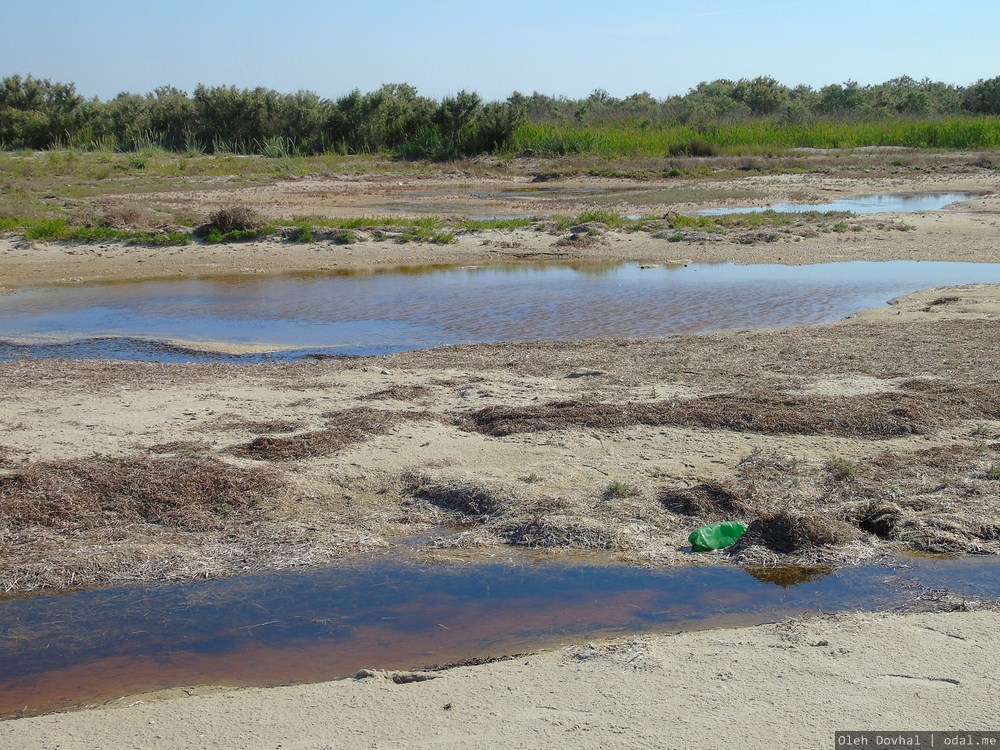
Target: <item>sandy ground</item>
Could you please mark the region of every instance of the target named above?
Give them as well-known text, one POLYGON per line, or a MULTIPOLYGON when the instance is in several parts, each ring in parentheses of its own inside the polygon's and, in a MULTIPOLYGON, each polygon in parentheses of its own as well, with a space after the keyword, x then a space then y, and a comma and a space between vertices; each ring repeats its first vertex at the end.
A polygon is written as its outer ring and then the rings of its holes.
MULTIPOLYGON (((592 262, 596 261, 777 263, 796 264, 850 260, 920 259, 1000 262, 1000 247, 996 241, 1000 198, 996 173, 976 175, 931 175, 916 179, 881 178, 847 179, 813 175, 766 175, 734 181, 698 181, 679 202, 666 187, 661 198, 655 184, 641 183, 642 193, 613 193, 610 201, 497 201, 487 209, 501 215, 574 215, 586 209, 614 210, 620 214, 662 215, 721 205, 763 205, 777 201, 818 201, 880 193, 923 193, 965 191, 982 195, 940 211, 861 217, 850 222, 864 230, 843 232, 815 231, 778 236, 777 241, 761 241, 736 232, 718 241, 706 241, 700 234, 680 243, 645 232, 608 231, 589 246, 559 244, 568 234, 532 229, 459 232, 453 244, 404 243, 369 238, 354 245, 337 245, 331 240, 307 244, 273 241, 157 248, 129 246, 117 243, 82 245, 27 243, 10 236, 0 238, 0 288, 40 282, 71 283, 103 279, 157 278, 354 270, 428 264, 459 265, 516 262, 592 262), (752 197, 719 199, 733 193, 752 197)), ((168 206, 246 204, 275 219, 293 216, 375 216, 468 215, 481 206, 470 196, 497 184, 406 178, 407 182, 374 183, 308 178, 265 186, 123 196, 122 201, 168 206), (449 196, 449 201, 442 209, 442 196, 449 196)), ((546 188, 604 190, 636 188, 636 183, 595 179, 545 183, 546 188)))
MULTIPOLYGON (((724 563, 807 561, 846 564, 902 550, 966 553, 1000 552, 1000 509, 994 475, 1000 443, 997 371, 1000 293, 994 286, 925 291, 831 326, 649 341, 602 341, 443 348, 376 359, 253 366, 41 361, 0 362, 0 490, 71 494, 99 474, 118 477, 126 487, 206 465, 273 472, 281 484, 244 518, 166 523, 131 517, 123 535, 120 517, 82 507, 79 519, 40 515, 0 532, 0 585, 9 592, 139 580, 172 580, 329 562, 361 554, 400 554, 399 539, 424 538, 405 552, 421 559, 483 557, 513 543, 546 548, 550 553, 599 547, 632 564, 704 564, 683 550, 691 527, 736 512, 752 522, 779 516, 827 525, 793 551, 751 545, 724 563), (557 420, 504 434, 475 429, 473 416, 504 409, 517 418, 557 420), (747 396, 696 423, 662 421, 676 406, 747 396), (582 413, 606 411, 607 423, 559 421, 565 401, 582 413), (743 408, 772 421, 750 429, 734 420, 743 408)), ((119 707, 0 723, 1 747, 511 747, 568 746, 599 747, 831 747, 834 729, 996 728, 995 612, 902 615, 843 615, 755 628, 643 638, 567 649, 443 674, 439 679, 400 685, 382 676, 326 684, 155 700, 124 698, 119 707)), ((1000 199, 989 195, 957 209, 861 221, 865 230, 754 244, 671 242, 640 233, 607 232, 593 245, 566 249, 553 234, 529 230, 462 235, 450 246, 364 242, 357 245, 261 243, 157 249, 103 246, 30 245, 0 238, 0 286, 101 279, 366 268, 407 264, 566 260, 783 262, 908 258, 1000 262, 996 225, 1000 199)), ((995 176, 846 180, 810 175, 751 178, 763 201, 912 190, 996 190, 995 176)), ((339 212, 375 213, 402 184, 373 202, 371 186, 305 180, 260 190, 254 199, 283 215, 331 201, 339 212)), ((198 195, 189 191, 157 201, 226 201, 250 195, 198 195)), ((437 184, 429 211, 447 194, 437 184)))
POLYGON ((398 685, 386 674, 323 684, 239 691, 153 701, 134 695, 102 709, 10 721, 0 724, 0 745, 21 750, 104 748, 494 748, 574 747, 579 748, 832 748, 837 730, 995 730, 1000 723, 995 654, 1000 647, 1000 614, 985 612, 953 614, 828 616, 744 629, 692 632, 570 647, 525 658, 437 673, 429 680, 398 685))

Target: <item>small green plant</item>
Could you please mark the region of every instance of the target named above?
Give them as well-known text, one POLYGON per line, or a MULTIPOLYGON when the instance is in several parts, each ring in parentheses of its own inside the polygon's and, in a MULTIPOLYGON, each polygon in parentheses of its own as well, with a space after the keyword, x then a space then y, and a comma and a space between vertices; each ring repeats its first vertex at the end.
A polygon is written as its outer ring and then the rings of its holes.
POLYGON ((290 235, 291 241, 301 243, 309 243, 313 242, 315 238, 311 227, 307 226, 296 226, 290 235))
POLYGON ((536 472, 532 471, 527 476, 522 477, 522 481, 529 484, 538 483, 542 481, 542 479, 536 472))
POLYGON ((995 464, 986 471, 986 477, 991 480, 1000 480, 1000 464, 995 464))
POLYGON ((640 494, 639 489, 632 485, 615 480, 607 485, 604 492, 605 499, 621 499, 636 496, 640 494))
POLYGON ((25 229, 25 239, 29 241, 51 241, 63 238, 67 230, 67 224, 65 220, 57 218, 38 220, 25 229))
POLYGON ((336 232, 333 236, 333 241, 337 244, 345 245, 357 243, 359 240, 358 235, 354 232, 348 229, 344 229, 336 232))
POLYGON ((857 472, 857 468, 856 464, 849 460, 838 456, 833 456, 829 461, 827 465, 828 471, 837 479, 844 480, 856 476, 857 472))

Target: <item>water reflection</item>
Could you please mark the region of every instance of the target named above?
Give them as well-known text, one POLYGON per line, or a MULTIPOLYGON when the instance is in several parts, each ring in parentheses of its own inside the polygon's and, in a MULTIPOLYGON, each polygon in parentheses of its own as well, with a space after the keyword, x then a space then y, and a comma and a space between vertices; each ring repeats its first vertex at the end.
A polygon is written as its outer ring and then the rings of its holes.
POLYGON ((597 563, 437 566, 379 563, 361 567, 276 573, 181 585, 139 586, 14 599, 0 603, 0 716, 24 709, 32 712, 171 686, 196 684, 261 685, 325 680, 350 675, 362 667, 411 668, 531 650, 584 637, 764 622, 809 612, 884 608, 927 588, 947 587, 960 595, 978 598, 1000 596, 1000 561, 968 557, 961 560, 914 560, 901 567, 876 566, 835 571, 784 571, 777 577, 751 576, 735 567, 634 568, 597 563))
MULTIPOLYGON (((707 265, 644 267, 633 265, 539 266, 408 269, 392 273, 301 275, 35 287, 0 297, 0 337, 42 344, 88 339, 126 338, 179 342, 218 342, 299 351, 285 358, 323 351, 345 354, 363 354, 463 343, 548 339, 563 340, 602 337, 660 337, 678 334, 812 324, 836 320, 859 310, 884 304, 890 298, 931 286, 1000 282, 1000 264, 895 261, 834 263, 803 266, 767 265, 707 265)), ((0 358, 24 356, 26 349, 0 345, 0 358)), ((47 356, 45 346, 34 346, 29 356, 47 356)))

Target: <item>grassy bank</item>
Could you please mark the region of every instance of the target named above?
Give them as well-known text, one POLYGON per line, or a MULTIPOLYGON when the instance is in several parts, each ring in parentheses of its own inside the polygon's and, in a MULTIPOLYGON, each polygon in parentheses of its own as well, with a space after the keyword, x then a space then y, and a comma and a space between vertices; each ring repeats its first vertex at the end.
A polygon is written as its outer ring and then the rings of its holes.
POLYGON ((821 120, 799 124, 786 124, 764 119, 729 123, 717 123, 698 128, 678 125, 656 125, 647 120, 632 120, 590 125, 564 124, 525 124, 516 133, 511 146, 512 153, 532 153, 546 157, 589 155, 608 158, 621 157, 694 156, 779 154, 785 150, 798 148, 843 149, 877 146, 889 146, 925 149, 1000 149, 1000 117, 954 117, 950 118, 910 120, 892 119, 872 121, 821 120))

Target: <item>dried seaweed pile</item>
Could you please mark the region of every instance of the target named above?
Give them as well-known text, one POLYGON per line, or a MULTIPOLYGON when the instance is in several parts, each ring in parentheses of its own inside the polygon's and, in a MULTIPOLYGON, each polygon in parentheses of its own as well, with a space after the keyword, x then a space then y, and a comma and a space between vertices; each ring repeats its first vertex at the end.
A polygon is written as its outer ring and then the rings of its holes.
POLYGON ((0 477, 0 523, 13 530, 36 526, 64 529, 83 529, 140 522, 191 530, 220 528, 234 516, 244 515, 253 510, 263 496, 276 490, 280 483, 270 474, 258 469, 236 467, 212 458, 200 457, 137 457, 123 458, 93 458, 35 463, 10 475, 0 477))
POLYGON ((578 427, 609 430, 639 425, 654 426, 693 426, 772 434, 830 435, 849 437, 882 438, 911 434, 925 434, 938 428, 973 418, 989 419, 1000 418, 1000 384, 958 387, 912 381, 904 384, 905 390, 854 396, 804 396, 766 390, 710 395, 687 400, 618 404, 577 400, 566 400, 525 407, 491 406, 462 415, 459 424, 469 430, 500 437, 516 434, 578 427))
POLYGON ((238 456, 257 460, 278 461, 290 461, 331 455, 349 445, 361 442, 373 436, 385 434, 401 422, 437 418, 424 412, 410 411, 400 412, 364 407, 358 407, 324 414, 328 426, 323 429, 286 436, 265 435, 232 449, 231 453, 238 456))

